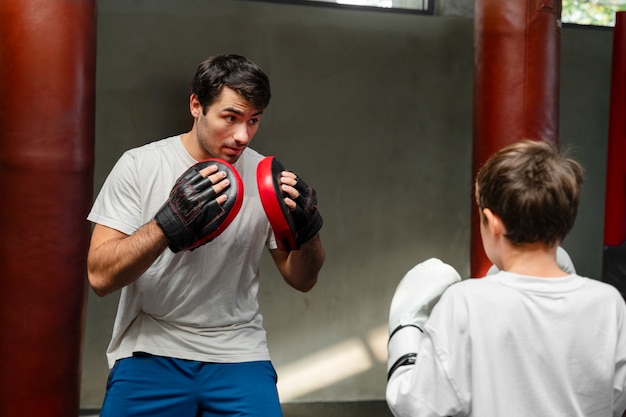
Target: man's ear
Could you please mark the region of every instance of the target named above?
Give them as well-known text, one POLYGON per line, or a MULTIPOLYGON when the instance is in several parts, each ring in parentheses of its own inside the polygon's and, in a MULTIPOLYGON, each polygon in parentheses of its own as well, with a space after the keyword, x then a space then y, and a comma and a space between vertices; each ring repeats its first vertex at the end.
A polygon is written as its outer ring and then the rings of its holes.
POLYGON ((489 208, 484 208, 482 212, 483 215, 487 224, 487 227, 492 236, 497 237, 502 236, 506 234, 506 229, 503 223, 501 218, 496 214, 492 212, 489 208))
POLYGON ((201 115, 203 111, 202 106, 196 95, 197 94, 191 94, 189 100, 189 104, 190 112, 193 118, 197 118, 201 115))

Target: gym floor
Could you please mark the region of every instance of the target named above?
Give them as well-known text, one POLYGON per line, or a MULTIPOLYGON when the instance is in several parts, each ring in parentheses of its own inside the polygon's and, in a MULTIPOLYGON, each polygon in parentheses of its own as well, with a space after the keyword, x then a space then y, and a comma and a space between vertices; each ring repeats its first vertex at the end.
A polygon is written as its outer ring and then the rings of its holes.
MULTIPOLYGON (((384 401, 359 401, 357 402, 328 402, 306 403, 287 403, 282 405, 284 417, 317 417, 321 416, 328 417, 393 417, 384 401)), ((81 410, 80 417, 99 417, 98 410, 81 410)))

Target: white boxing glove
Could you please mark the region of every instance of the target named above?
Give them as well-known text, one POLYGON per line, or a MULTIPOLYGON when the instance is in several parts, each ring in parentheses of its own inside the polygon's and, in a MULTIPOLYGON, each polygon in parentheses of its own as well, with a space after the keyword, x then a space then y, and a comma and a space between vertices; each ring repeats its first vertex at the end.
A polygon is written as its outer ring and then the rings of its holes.
MULTIPOLYGON (((576 274, 576 271, 573 262, 570 257, 566 250, 559 246, 557 247, 556 256, 557 263, 561 270, 569 274, 576 274)), ((500 270, 494 265, 492 265, 487 272, 486 276, 497 274, 500 270)))
POLYGON ((397 367, 414 363, 419 346, 424 325, 428 319, 432 310, 446 289, 453 284, 461 281, 461 277, 454 268, 438 259, 431 258, 413 267, 402 279, 397 287, 391 303, 389 317, 389 328, 390 338, 388 346, 388 376, 390 376, 397 367))
POLYGON ((422 329, 424 324, 428 319, 432 309, 446 289, 451 285, 461 280, 460 276, 454 268, 438 259, 432 258, 417 265, 407 272, 398 285, 391 303, 389 317, 389 329, 390 335, 400 326, 415 326, 422 329))

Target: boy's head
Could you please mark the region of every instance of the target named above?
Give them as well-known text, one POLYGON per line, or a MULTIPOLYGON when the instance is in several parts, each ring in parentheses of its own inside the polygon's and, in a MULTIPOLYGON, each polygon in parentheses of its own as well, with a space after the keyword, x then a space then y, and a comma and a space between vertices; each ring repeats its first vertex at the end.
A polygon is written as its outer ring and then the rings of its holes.
POLYGON ((582 186, 582 168, 578 162, 565 157, 549 143, 540 141, 523 140, 508 146, 495 153, 480 169, 476 177, 475 197, 481 213, 481 221, 485 221, 483 209, 488 208, 501 219, 506 229, 505 236, 511 244, 540 243, 551 245, 560 243, 573 227, 577 213, 582 186))

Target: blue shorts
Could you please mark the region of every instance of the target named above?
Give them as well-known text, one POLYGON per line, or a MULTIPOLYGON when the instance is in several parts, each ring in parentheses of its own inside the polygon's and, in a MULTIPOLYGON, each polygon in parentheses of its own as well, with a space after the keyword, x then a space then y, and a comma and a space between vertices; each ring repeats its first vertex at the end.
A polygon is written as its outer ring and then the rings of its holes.
POLYGON ((162 357, 138 353, 132 357, 118 360, 110 373, 100 417, 222 417, 226 416, 255 417, 283 417, 276 387, 277 375, 270 361, 258 361, 238 363, 208 363, 162 357))

